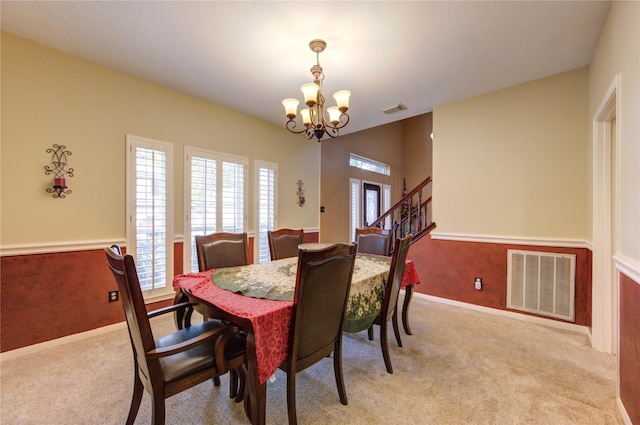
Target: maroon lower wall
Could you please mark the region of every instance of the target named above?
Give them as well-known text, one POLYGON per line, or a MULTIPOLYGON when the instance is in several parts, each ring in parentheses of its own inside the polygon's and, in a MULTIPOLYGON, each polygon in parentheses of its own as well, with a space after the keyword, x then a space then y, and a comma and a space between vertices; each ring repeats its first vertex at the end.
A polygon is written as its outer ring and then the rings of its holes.
POLYGON ((592 261, 591 250, 584 248, 571 248, 472 242, 440 240, 433 239, 428 235, 419 240, 411 246, 408 257, 413 260, 422 282, 416 286, 416 292, 492 308, 506 310, 507 286, 507 250, 513 249, 570 254, 576 254, 575 299, 575 324, 591 327, 591 308, 592 261), (475 290, 474 277, 483 278, 483 290, 475 290))
POLYGON ((620 397, 632 424, 640 424, 640 282, 636 282, 624 274, 620 274, 620 307, 619 354, 620 397))
POLYGON ((0 348, 2 352, 78 333, 116 323, 124 320, 124 314, 120 303, 108 303, 108 290, 117 289, 116 282, 106 266, 104 250, 85 251, 2 257, 0 263, 1 298, 0 303, 1 313, 0 348))
MULTIPOLYGON (((108 303, 108 290, 117 289, 116 283, 107 266, 104 251, 100 249, 95 250, 29 255, 8 256, 0 257, 0 353, 91 330, 124 321, 124 314, 120 302, 108 303)), ((174 274, 182 274, 182 243, 175 243, 174 248, 174 274)), ((318 232, 305 232, 305 242, 318 242, 318 232)), ((171 300, 147 305, 149 310, 170 304, 171 300)), ((250 256, 253 252, 253 238, 249 238, 250 256)))

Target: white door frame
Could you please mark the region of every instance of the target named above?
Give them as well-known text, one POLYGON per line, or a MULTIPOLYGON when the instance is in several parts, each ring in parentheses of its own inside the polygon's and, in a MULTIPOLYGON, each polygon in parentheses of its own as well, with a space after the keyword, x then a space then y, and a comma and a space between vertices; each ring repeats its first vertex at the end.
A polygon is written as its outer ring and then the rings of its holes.
MULTIPOLYGON (((613 279, 615 267, 613 263, 615 236, 612 232, 612 225, 615 219, 617 208, 613 203, 613 199, 617 199, 612 192, 612 187, 613 175, 617 167, 612 167, 612 159, 617 162, 619 158, 612 158, 612 121, 616 116, 619 105, 620 93, 618 93, 620 84, 620 76, 616 75, 593 118, 593 229, 592 288, 592 346, 599 351, 616 354, 617 348, 617 331, 618 327, 617 318, 617 279, 613 279)), ((619 135, 620 122, 617 118, 614 122, 616 126, 614 134, 619 135)))

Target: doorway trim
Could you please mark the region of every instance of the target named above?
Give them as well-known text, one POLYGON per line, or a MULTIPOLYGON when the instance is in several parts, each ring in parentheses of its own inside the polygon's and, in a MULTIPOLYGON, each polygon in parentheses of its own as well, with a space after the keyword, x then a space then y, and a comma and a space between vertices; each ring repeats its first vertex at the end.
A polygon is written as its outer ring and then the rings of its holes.
MULTIPOLYGON (((617 292, 617 279, 612 278, 615 268, 613 264, 615 236, 611 231, 617 212, 617 206, 612 203, 617 198, 612 191, 618 189, 612 187, 613 174, 618 167, 612 167, 612 159, 618 164, 618 158, 612 158, 612 119, 619 115, 620 103, 620 75, 617 74, 607 91, 593 117, 593 222, 592 233, 593 241, 592 286, 592 346, 599 351, 613 354, 617 352, 618 307, 617 292)), ((620 120, 615 118, 615 135, 619 138, 620 120)))

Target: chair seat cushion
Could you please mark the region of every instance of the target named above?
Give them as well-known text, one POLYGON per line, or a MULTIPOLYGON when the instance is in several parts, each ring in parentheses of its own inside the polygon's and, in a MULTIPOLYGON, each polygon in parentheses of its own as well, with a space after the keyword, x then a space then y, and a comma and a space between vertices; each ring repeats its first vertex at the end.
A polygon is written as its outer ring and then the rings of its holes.
MULTIPOLYGON (((165 382, 171 382, 193 373, 196 371, 216 367, 214 358, 212 354, 215 350, 216 339, 215 339, 191 349, 177 354, 159 359, 162 370, 165 378, 165 382)), ((189 327, 160 338, 156 340, 156 348, 165 347, 183 342, 196 337, 201 334, 225 325, 220 320, 209 320, 202 323, 195 324, 189 327)), ((230 359, 242 353, 245 349, 245 341, 246 337, 238 334, 232 334, 225 347, 225 358, 230 359)))

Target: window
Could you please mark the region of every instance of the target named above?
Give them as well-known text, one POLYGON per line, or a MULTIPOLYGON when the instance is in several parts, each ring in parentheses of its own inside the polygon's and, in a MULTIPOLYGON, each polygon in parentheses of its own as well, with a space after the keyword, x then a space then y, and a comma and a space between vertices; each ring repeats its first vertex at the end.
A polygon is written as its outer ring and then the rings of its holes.
POLYGON ((259 161, 255 161, 256 189, 256 197, 257 219, 255 239, 254 243, 255 247, 255 257, 259 263, 266 262, 270 260, 267 232, 276 228, 277 224, 277 207, 276 203, 277 195, 277 164, 259 161))
POLYGON ((357 179, 350 178, 350 228, 351 240, 355 242, 355 229, 362 226, 361 205, 361 188, 361 181, 357 179))
POLYGON ((189 147, 185 147, 185 188, 184 193, 185 211, 183 261, 185 273, 198 270, 197 257, 195 246, 195 236, 219 232, 241 233, 245 232, 246 224, 245 204, 247 159, 244 158, 221 154, 189 147))
POLYGON ((173 148, 172 144, 127 135, 126 178, 126 218, 127 252, 134 257, 141 287, 146 298, 159 297, 174 293, 170 282, 173 276, 173 233, 172 200, 172 180, 173 148))
MULTIPOLYGON (((383 202, 382 207, 383 213, 391 208, 391 186, 384 184, 383 187, 383 202)), ((386 229, 391 229, 392 227, 391 214, 385 218, 384 227, 386 229)))
POLYGON ((349 165, 353 167, 374 172, 385 175, 390 175, 390 166, 380 162, 356 155, 351 152, 349 161, 349 165))

